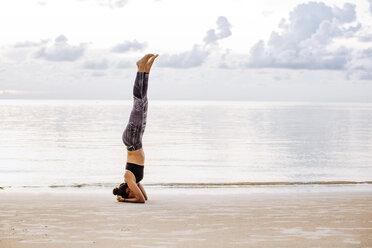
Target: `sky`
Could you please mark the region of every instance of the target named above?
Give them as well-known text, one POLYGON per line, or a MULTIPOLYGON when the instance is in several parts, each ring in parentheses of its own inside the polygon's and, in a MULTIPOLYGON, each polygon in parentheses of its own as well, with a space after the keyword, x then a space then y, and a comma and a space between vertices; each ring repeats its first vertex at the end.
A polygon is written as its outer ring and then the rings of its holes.
POLYGON ((147 53, 159 54, 150 73, 148 99, 167 100, 232 100, 263 101, 337 101, 372 102, 372 0, 344 1, 340 0, 316 1, 289 0, 285 1, 266 0, 256 1, 232 0, 136 0, 13 0, 0 2, 0 99, 18 98, 27 99, 95 99, 127 100, 132 98, 132 89, 137 68, 135 62, 147 53))

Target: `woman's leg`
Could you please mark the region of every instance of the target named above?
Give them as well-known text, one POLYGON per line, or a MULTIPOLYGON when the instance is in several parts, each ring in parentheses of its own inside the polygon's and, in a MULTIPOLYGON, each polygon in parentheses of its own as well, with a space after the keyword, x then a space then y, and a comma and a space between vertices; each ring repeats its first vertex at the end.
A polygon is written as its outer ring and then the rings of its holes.
POLYGON ((148 105, 147 94, 148 83, 149 73, 145 72, 137 72, 137 73, 133 89, 133 105, 128 124, 127 125, 123 133, 122 138, 124 143, 127 147, 128 153, 142 149, 142 137, 146 126, 147 112, 148 105))
POLYGON ((127 147, 127 155, 128 153, 127 162, 129 162, 144 165, 144 160, 145 158, 142 146, 142 138, 146 125, 148 103, 147 98, 147 93, 149 73, 151 69, 152 65, 154 61, 158 56, 153 54, 147 54, 136 63, 138 70, 133 90, 133 96, 134 100, 130 118, 122 137, 124 143, 127 147))

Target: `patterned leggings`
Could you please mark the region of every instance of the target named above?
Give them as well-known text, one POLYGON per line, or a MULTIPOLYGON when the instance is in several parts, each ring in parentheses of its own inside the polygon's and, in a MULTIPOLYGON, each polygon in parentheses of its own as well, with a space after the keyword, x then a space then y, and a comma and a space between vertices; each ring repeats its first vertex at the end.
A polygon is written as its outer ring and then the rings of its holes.
POLYGON ((123 142, 126 146, 128 151, 133 151, 142 148, 142 137, 146 126, 147 112, 148 105, 147 94, 148 83, 149 73, 145 72, 137 72, 137 73, 133 89, 133 105, 129 120, 129 122, 126 127, 123 133, 122 138, 123 142))

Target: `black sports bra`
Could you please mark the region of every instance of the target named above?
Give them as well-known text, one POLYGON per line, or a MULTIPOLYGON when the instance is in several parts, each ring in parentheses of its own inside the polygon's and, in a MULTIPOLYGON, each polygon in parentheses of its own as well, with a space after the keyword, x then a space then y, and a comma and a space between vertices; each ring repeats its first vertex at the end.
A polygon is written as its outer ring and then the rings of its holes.
POLYGON ((127 170, 131 171, 134 175, 136 179, 136 183, 140 182, 143 178, 144 165, 140 165, 133 163, 131 163, 127 162, 126 166, 126 170, 127 170))

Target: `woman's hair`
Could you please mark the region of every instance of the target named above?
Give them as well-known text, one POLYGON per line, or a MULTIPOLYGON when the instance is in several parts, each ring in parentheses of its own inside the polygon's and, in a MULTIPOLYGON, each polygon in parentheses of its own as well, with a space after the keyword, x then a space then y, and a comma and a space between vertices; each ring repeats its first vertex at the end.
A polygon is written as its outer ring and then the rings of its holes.
POLYGON ((127 183, 122 183, 118 186, 120 187, 116 187, 113 189, 113 193, 114 195, 118 195, 124 198, 128 198, 129 194, 125 192, 128 187, 127 183))

